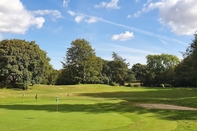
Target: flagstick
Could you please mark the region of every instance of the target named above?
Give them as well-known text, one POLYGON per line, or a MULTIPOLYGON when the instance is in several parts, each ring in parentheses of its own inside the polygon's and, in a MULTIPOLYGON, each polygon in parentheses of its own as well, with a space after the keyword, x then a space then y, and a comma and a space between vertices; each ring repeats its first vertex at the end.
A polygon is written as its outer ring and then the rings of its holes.
POLYGON ((24 100, 25 94, 24 93, 22 94, 23 98, 22 96, 23 102, 24 104, 24 100))
POLYGON ((56 106, 57 112, 57 118, 58 116, 58 103, 59 101, 57 96, 56 98, 56 104, 57 102, 56 106))
POLYGON ((58 116, 58 103, 57 105, 57 118, 58 116))

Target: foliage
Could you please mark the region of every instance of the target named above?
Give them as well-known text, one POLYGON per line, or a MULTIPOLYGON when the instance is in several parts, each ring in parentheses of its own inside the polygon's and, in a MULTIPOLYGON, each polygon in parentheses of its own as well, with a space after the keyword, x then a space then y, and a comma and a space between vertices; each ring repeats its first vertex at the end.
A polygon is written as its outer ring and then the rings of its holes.
POLYGON ((113 60, 111 61, 104 60, 101 58, 96 56, 94 51, 91 46, 89 42, 83 39, 77 39, 74 41, 72 41, 71 46, 72 47, 68 48, 64 62, 62 62, 63 66, 63 69, 59 71, 59 76, 57 80, 57 84, 68 84, 89 83, 102 83, 109 84, 113 82, 118 83, 123 86, 125 81, 129 82, 136 79, 132 71, 128 69, 128 63, 126 63, 124 59, 117 54, 113 52, 112 55, 113 60))
POLYGON ((134 73, 135 74, 135 78, 138 80, 140 80, 142 86, 143 85, 147 83, 148 70, 146 65, 143 65, 139 63, 135 64, 134 64, 131 69, 134 73))
POLYGON ((124 79, 125 82, 130 83, 133 81, 137 80, 136 79, 134 72, 133 73, 132 69, 128 69, 126 77, 124 79))
POLYGON ((13 39, 11 40, 4 40, 0 42, 0 70, 1 80, 5 85, 6 81, 14 84, 20 82, 24 83, 26 85, 25 83, 29 83, 33 81, 36 83, 40 83, 46 76, 51 66, 49 63, 50 59, 47 57, 46 52, 40 49, 38 45, 34 41, 28 42, 24 40, 13 39))
MULTIPOLYGON (((77 39, 74 41, 72 41, 70 49, 69 47, 66 54, 65 62, 62 62, 64 67, 65 72, 67 72, 67 80, 74 84, 81 83, 97 83, 100 81, 99 78, 102 67, 102 62, 100 58, 96 57, 94 49, 93 50, 89 42, 83 39, 77 39)), ((60 79, 62 79, 61 77, 60 79)))
POLYGON ((151 80, 153 85, 159 85, 164 83, 171 84, 172 84, 172 81, 175 81, 172 78, 173 73, 175 66, 179 64, 180 62, 178 58, 176 56, 167 54, 163 54, 159 55, 149 55, 145 58, 147 58, 147 68, 149 72, 150 77, 151 75, 151 80), (166 78, 170 78, 171 79, 166 79, 166 78))
POLYGON ((175 71, 176 71, 176 78, 177 82, 176 85, 179 86, 197 86, 197 68, 196 70, 197 64, 197 58, 196 60, 197 56, 197 33, 194 34, 194 39, 193 41, 183 54, 184 59, 181 62, 177 67, 175 71))
POLYGON ((108 62, 109 69, 109 73, 111 81, 112 82, 119 83, 120 85, 124 85, 125 80, 126 76, 128 81, 128 66, 129 64, 125 62, 126 60, 124 59, 116 53, 114 51, 112 54, 113 61, 108 62))
POLYGON ((33 41, 27 42, 29 41, 15 39, 9 40, 4 40, 0 41, 0 81, 1 85, 6 86, 6 83, 13 86, 17 85, 23 87, 25 90, 31 82, 32 86, 37 83, 55 85, 53 84, 63 85, 68 84, 91 83, 95 84, 100 83, 115 85, 123 85, 126 83, 130 83, 135 80, 139 80, 141 85, 148 86, 183 86, 185 87, 192 86, 192 87, 197 86, 197 69, 196 71, 197 63, 197 33, 194 34, 194 39, 190 45, 183 54, 184 59, 180 62, 176 56, 168 54, 162 54, 156 55, 150 54, 146 56, 147 64, 135 63, 130 70, 128 67, 130 63, 126 63, 126 59, 124 59, 115 52, 112 53, 112 60, 105 60, 101 58, 96 56, 95 50, 94 50, 89 42, 83 39, 77 39, 71 42, 71 47, 67 49, 66 56, 62 62, 63 68, 59 70, 54 70, 50 63, 49 64, 50 59, 45 51, 41 50, 37 44, 33 41))

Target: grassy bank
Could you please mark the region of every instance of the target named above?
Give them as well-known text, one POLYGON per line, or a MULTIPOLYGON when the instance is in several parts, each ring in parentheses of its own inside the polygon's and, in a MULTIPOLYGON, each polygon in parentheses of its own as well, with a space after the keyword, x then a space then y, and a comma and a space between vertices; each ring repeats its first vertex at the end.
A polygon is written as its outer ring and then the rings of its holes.
POLYGON ((126 87, 115 87, 104 85, 85 85, 63 86, 52 86, 36 85, 27 91, 10 89, 0 89, 0 130, 5 131, 19 131, 23 130, 34 131, 41 131, 45 130, 50 131, 60 131, 64 130, 71 131, 89 131, 93 130, 98 131, 130 131, 128 130, 137 131, 188 131, 195 131, 197 128, 197 111, 170 110, 164 109, 148 109, 134 106, 138 103, 155 103, 170 104, 197 108, 197 89, 189 88, 144 88, 134 87, 130 88, 126 87), (59 97, 59 103, 56 102, 56 97, 59 97), (35 97, 36 93, 38 97, 37 101, 35 97))

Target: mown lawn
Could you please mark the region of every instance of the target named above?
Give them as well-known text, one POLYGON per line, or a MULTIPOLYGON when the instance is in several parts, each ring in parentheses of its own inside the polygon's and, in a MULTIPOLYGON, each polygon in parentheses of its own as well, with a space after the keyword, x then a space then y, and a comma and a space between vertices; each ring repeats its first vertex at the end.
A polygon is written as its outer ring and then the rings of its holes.
POLYGON ((155 103, 170 104, 197 108, 197 89, 193 88, 159 88, 119 87, 115 87, 104 85, 85 85, 63 86, 52 86, 36 85, 27 91, 12 89, 0 89, 0 131, 131 131, 196 131, 197 127, 197 111, 184 111, 178 110, 156 109, 147 109, 134 106, 138 103, 155 103), (34 99, 36 94, 38 94, 38 100, 34 99), (56 102, 56 97, 59 97, 59 103, 56 102))

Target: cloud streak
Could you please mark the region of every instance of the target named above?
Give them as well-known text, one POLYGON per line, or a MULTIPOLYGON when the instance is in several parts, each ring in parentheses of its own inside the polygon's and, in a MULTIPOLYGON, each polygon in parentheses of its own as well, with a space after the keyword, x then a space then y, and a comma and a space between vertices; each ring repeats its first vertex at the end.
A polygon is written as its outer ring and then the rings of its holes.
POLYGON ((133 31, 139 33, 150 36, 163 40, 165 40, 177 43, 182 45, 186 45, 188 44, 174 38, 172 38, 158 34, 144 30, 130 26, 129 26, 122 24, 117 23, 104 19, 100 17, 91 16, 86 14, 79 13, 75 13, 75 12, 73 13, 77 16, 84 16, 83 18, 85 17, 90 18, 94 17, 95 18, 99 21, 109 24, 116 26, 121 27, 125 29, 133 31))
POLYGON ((157 54, 157 53, 144 50, 137 49, 133 48, 126 47, 118 45, 114 45, 110 44, 112 46, 116 47, 115 51, 119 51, 131 53, 135 53, 148 55, 149 54, 157 54))
POLYGON ((187 44, 179 40, 172 38, 167 37, 162 35, 157 34, 147 31, 140 29, 134 27, 121 24, 106 20, 102 18, 99 18, 100 21, 113 25, 121 27, 127 29, 137 32, 143 34, 158 38, 159 39, 168 40, 169 41, 178 43, 183 45, 187 45, 187 44))

